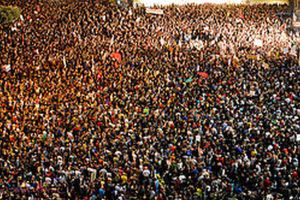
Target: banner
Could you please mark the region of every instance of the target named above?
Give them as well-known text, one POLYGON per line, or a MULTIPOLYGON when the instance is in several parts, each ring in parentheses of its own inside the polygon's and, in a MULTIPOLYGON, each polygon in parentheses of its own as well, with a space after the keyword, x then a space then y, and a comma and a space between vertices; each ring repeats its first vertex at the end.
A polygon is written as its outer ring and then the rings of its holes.
POLYGON ((147 7, 157 5, 170 5, 174 4, 176 5, 193 4, 193 3, 198 4, 210 3, 217 4, 236 4, 241 3, 244 1, 242 0, 167 0, 161 1, 163 0, 138 0, 140 1, 135 0, 135 3, 133 4, 142 4, 146 6, 147 7))
POLYGON ((162 9, 154 9, 146 8, 146 13, 149 14, 163 15, 164 13, 162 9))

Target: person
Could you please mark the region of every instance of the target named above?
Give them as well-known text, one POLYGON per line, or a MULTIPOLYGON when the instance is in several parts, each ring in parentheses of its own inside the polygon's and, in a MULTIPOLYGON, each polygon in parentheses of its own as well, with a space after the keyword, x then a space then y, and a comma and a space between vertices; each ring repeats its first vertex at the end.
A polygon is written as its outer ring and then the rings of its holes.
POLYGON ((25 5, 18 1, 9 1, 22 8, 22 16, 6 33, 1 27, 1 65, 11 65, 2 69, 0 81, 1 90, 0 129, 1 134, 0 185, 0 194, 3 199, 15 198, 100 199, 152 199, 293 198, 299 197, 299 143, 294 139, 299 130, 299 68, 291 47, 298 43, 297 34, 286 29, 290 22, 276 17, 276 13, 286 11, 289 7, 276 5, 218 5, 208 4, 159 7, 164 11, 164 15, 148 15, 144 7, 128 8, 77 1, 29 1, 25 5))

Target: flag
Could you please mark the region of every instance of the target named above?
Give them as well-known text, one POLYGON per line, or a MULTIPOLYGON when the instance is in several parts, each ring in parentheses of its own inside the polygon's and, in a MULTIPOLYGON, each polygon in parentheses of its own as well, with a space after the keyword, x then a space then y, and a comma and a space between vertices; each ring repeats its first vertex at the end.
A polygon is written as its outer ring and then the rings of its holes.
POLYGON ((189 83, 193 81, 193 77, 191 77, 187 79, 186 78, 185 83, 189 83))
POLYGON ((120 53, 116 52, 115 52, 111 54, 111 57, 115 59, 119 62, 121 62, 122 58, 120 53))
POLYGON ((204 72, 198 72, 197 74, 202 77, 204 78, 208 78, 209 77, 208 73, 204 72))

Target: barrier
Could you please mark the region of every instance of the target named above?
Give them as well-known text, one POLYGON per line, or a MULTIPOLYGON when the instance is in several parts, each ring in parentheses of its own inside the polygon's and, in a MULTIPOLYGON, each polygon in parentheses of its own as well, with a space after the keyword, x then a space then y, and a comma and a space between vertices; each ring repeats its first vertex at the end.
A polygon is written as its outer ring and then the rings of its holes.
MULTIPOLYGON (((242 3, 249 4, 265 4, 263 3, 272 4, 289 4, 290 0, 163 0, 165 1, 157 0, 134 0, 133 2, 136 4, 143 4, 148 7, 148 6, 159 5, 168 5, 173 4, 180 5, 192 3, 201 4, 205 3, 224 4, 238 4, 242 3)), ((298 0, 294 0, 296 1, 298 0)))

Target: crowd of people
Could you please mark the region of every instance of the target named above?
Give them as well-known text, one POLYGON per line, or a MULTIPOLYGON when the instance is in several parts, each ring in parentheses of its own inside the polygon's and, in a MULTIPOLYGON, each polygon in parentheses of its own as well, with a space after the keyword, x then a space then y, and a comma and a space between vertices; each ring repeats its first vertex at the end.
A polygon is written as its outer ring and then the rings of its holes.
POLYGON ((299 199, 299 145, 300 119, 299 94, 300 80, 297 56, 298 32, 287 30, 292 20, 280 18, 277 14, 289 11, 287 5, 217 5, 209 4, 160 7, 164 14, 147 14, 144 7, 122 7, 89 3, 81 1, 31 1, 8 1, 21 7, 22 15, 13 25, 0 27, 1 74, 0 83, 0 199, 178 199, 299 199))

